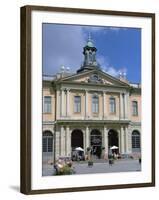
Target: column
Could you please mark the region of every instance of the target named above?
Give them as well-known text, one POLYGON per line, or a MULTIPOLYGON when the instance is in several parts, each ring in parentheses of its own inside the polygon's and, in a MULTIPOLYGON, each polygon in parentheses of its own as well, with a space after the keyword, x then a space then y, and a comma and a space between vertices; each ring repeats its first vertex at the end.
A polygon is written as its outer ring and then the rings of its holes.
POLYGON ((85 90, 85 118, 89 117, 88 116, 88 92, 89 91, 85 90))
POLYGON ((89 147, 90 147, 90 141, 89 132, 89 128, 90 127, 86 126, 86 148, 89 147))
POLYGON ((129 144, 128 137, 128 129, 129 128, 125 127, 125 152, 128 153, 129 151, 129 145, 128 142, 129 144))
POLYGON ((71 156, 71 140, 70 129, 68 125, 66 128, 66 141, 65 139, 66 145, 66 154, 67 156, 71 156))
POLYGON ((56 153, 55 158, 57 159, 60 155, 60 150, 61 146, 60 141, 60 135, 59 131, 56 131, 55 136, 55 155, 56 153))
POLYGON ((119 153, 121 153, 121 139, 120 128, 117 130, 118 134, 118 141, 119 153))
POLYGON ((67 93, 66 96, 67 94, 66 99, 66 116, 69 117, 69 112, 70 108, 69 110, 70 104, 69 103, 70 97, 70 93, 69 89, 67 89, 67 93))
POLYGON ((64 90, 61 90, 61 94, 60 103, 61 107, 60 105, 61 109, 61 117, 65 116, 64 115, 64 99, 65 93, 64 95, 64 90))
POLYGON ((60 143, 61 141, 60 150, 60 154, 61 156, 65 156, 65 131, 63 126, 61 126, 60 137, 60 143))
POLYGON ((103 93, 103 119, 107 118, 106 117, 106 109, 107 111, 106 104, 106 94, 104 90, 103 93))
POLYGON ((129 114, 129 95, 128 91, 125 95, 125 118, 128 119, 129 117, 128 118, 129 114))
POLYGON ((104 126, 104 133, 103 144, 105 148, 105 150, 107 153, 108 155, 108 130, 106 126, 104 126))
POLYGON ((56 111, 56 119, 58 119, 61 115, 61 109, 60 100, 59 102, 60 98, 59 99, 60 95, 60 91, 58 90, 56 90, 56 109, 55 107, 56 111))
POLYGON ((124 145, 125 147, 124 142, 124 129, 125 128, 121 127, 120 135, 121 139, 120 140, 121 144, 120 142, 121 148, 121 154, 124 154, 125 153, 125 149, 124 145))
POLYGON ((124 96, 124 109, 125 113, 124 118, 127 119, 127 104, 128 98, 127 97, 127 93, 125 93, 124 96))
POLYGON ((123 119, 123 95, 124 94, 120 93, 120 119, 123 119))

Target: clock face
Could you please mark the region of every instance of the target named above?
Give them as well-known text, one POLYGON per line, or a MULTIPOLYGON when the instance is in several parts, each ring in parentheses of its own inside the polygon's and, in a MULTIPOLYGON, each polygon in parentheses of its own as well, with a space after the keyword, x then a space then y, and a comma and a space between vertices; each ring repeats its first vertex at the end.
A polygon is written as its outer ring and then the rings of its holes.
POLYGON ((93 75, 93 79, 97 81, 98 79, 98 75, 93 75))

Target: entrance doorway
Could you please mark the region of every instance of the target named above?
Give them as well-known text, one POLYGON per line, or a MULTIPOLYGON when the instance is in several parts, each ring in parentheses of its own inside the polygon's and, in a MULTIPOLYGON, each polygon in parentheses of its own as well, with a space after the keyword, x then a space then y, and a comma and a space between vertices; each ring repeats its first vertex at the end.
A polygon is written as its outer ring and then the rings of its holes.
POLYGON ((76 129, 72 132, 71 139, 71 145, 72 149, 76 149, 74 148, 79 147, 83 148, 83 133, 80 129, 76 129))
POLYGON ((71 139, 72 155, 72 157, 71 155, 73 161, 82 160, 84 160, 84 151, 82 150, 78 150, 81 148, 83 149, 83 133, 80 129, 76 129, 72 132, 71 139))
POLYGON ((108 136, 108 150, 109 154, 110 154, 114 153, 119 154, 119 145, 118 132, 112 129, 110 131, 109 129, 108 136), (109 149, 114 146, 118 148, 114 148, 113 150, 109 149))
POLYGON ((91 147, 92 149, 91 151, 92 155, 93 155, 98 158, 100 159, 101 158, 102 148, 102 135, 100 131, 96 129, 93 129, 91 132, 91 141, 90 139, 91 143, 91 147))

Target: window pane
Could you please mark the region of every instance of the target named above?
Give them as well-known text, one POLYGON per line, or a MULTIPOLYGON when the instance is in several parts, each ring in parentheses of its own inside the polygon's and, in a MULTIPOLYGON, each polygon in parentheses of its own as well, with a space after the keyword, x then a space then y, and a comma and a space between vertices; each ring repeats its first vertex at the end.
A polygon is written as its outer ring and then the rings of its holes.
POLYGON ((43 152, 53 152, 53 137, 51 136, 52 137, 48 136, 43 136, 43 152))
POLYGON ((47 152, 47 138, 43 137, 43 152, 47 152))
POLYGON ((133 115, 138 115, 138 105, 137 101, 133 101, 132 103, 132 107, 133 115))
POLYGON ((81 97, 79 96, 75 96, 74 99, 74 112, 81 112, 81 97))
POLYGON ((93 96, 92 99, 92 112, 94 113, 98 113, 99 105, 99 100, 98 96, 93 96))
POLYGON ((140 150, 140 134, 138 132, 134 131, 132 134, 132 148, 134 152, 134 149, 136 149, 140 150))
POLYGON ((53 150, 53 138, 52 137, 48 137, 48 152, 52 152, 53 150))
POLYGON ((115 102, 115 98, 110 98, 110 111, 111 113, 115 113, 116 107, 115 102))
POLYGON ((44 113, 50 113, 51 111, 51 97, 49 96, 45 96, 44 99, 44 113))

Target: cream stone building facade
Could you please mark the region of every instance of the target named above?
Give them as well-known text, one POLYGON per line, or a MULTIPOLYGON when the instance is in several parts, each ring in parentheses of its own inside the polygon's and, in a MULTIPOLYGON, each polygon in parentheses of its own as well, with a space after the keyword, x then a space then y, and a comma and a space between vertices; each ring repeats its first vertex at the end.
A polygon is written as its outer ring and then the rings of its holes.
POLYGON ((97 50, 90 38, 89 38, 83 50, 84 58, 83 65, 77 71, 75 74, 70 74, 62 68, 62 71, 53 77, 43 77, 43 156, 49 156, 54 159, 56 159, 61 156, 71 156, 74 148, 79 147, 83 148, 85 153, 87 153, 87 148, 91 147, 93 154, 101 159, 103 151, 105 152, 105 157, 107 157, 110 151, 110 147, 114 146, 118 147, 118 153, 124 156, 130 156, 140 155, 141 151, 141 88, 139 84, 131 84, 121 75, 118 79, 102 71, 100 66, 96 60, 96 52, 97 50))

